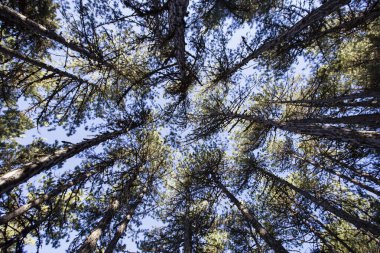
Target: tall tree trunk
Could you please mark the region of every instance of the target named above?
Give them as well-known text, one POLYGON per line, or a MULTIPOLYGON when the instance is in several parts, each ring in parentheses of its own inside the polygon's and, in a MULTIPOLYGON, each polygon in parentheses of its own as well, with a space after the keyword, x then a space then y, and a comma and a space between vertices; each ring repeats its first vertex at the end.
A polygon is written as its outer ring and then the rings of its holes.
POLYGON ((324 157, 325 157, 335 163, 346 169, 347 169, 361 177, 373 182, 379 186, 380 186, 380 179, 377 178, 369 173, 363 172, 351 165, 346 163, 339 159, 337 159, 332 156, 326 152, 325 154, 324 152, 324 157))
POLYGON ((191 194, 189 188, 186 189, 186 193, 185 202, 186 200, 185 207, 185 213, 183 219, 184 219, 183 223, 184 227, 184 253, 192 253, 193 251, 192 242, 193 238, 192 233, 192 224, 190 215, 191 215, 190 209, 191 201, 191 194))
POLYGON ((324 224, 316 217, 314 215, 310 215, 311 220, 313 220, 315 222, 324 229, 328 232, 328 234, 335 238, 336 241, 338 242, 351 253, 357 253, 343 240, 334 232, 330 229, 324 224))
POLYGON ((114 161, 106 161, 101 163, 94 165, 95 169, 88 171, 80 173, 74 173, 68 178, 73 178, 73 180, 68 182, 66 181, 62 181, 58 183, 56 188, 36 199, 35 199, 11 212, 0 217, 0 225, 4 224, 17 217, 23 214, 32 208, 37 206, 46 201, 48 201, 73 186, 85 181, 90 177, 96 174, 100 173, 114 164, 114 161))
POLYGON ((368 114, 354 115, 339 117, 328 117, 310 118, 304 119, 288 120, 287 123, 292 123, 296 124, 300 123, 303 124, 308 123, 306 124, 314 123, 335 124, 359 125, 362 125, 370 127, 376 127, 380 126, 380 113, 375 113, 373 114, 368 114))
POLYGON ((102 57, 95 54, 84 48, 78 44, 71 41, 67 41, 64 37, 58 34, 53 30, 47 28, 28 18, 22 14, 4 5, 0 4, 0 19, 4 21, 15 25, 23 29, 23 31, 38 35, 43 36, 59 43, 74 51, 79 53, 83 55, 88 58, 98 62, 102 65, 113 68, 115 67, 112 64, 102 59, 102 57))
POLYGON ((95 86, 95 84, 93 84, 86 80, 82 79, 82 78, 68 72, 59 69, 45 63, 38 60, 33 59, 5 46, 0 44, 0 52, 6 55, 17 58, 35 66, 42 68, 55 74, 61 77, 65 77, 77 82, 81 84, 81 83, 85 83, 90 85, 95 86))
POLYGON ((96 226, 91 232, 85 240, 80 247, 77 252, 82 253, 91 253, 95 251, 97 242, 105 229, 108 227, 112 220, 115 214, 119 209, 120 207, 120 203, 118 199, 112 201, 108 209, 105 213, 101 220, 98 222, 96 226))
POLYGON ((324 125, 320 126, 320 125, 298 123, 286 122, 280 122, 272 120, 268 120, 261 117, 252 116, 244 114, 231 113, 225 116, 231 119, 241 119, 249 121, 271 127, 279 128, 280 129, 298 134, 304 134, 339 141, 351 143, 358 145, 376 149, 380 149, 380 133, 373 131, 366 131, 354 130, 346 128, 324 125))
POLYGON ((304 190, 299 188, 283 179, 273 174, 258 166, 254 168, 260 173, 266 177, 273 182, 278 183, 289 188, 290 189, 301 195, 307 199, 313 202, 317 205, 323 208, 336 216, 352 224, 359 229, 369 232, 376 236, 380 236, 380 227, 367 221, 363 220, 348 213, 342 209, 332 205, 326 200, 322 198, 318 198, 312 195, 308 192, 304 190))
POLYGON ((252 60, 258 57, 263 53, 267 51, 272 50, 282 44, 288 43, 289 41, 303 30, 309 26, 321 20, 340 8, 350 2, 349 0, 331 0, 325 2, 319 7, 311 12, 300 20, 294 25, 286 31, 281 34, 277 37, 266 42, 259 47, 233 66, 219 74, 215 81, 216 82, 220 81, 230 76, 236 72, 241 68, 247 64, 252 60))
POLYGON ((216 184, 234 205, 239 209, 241 213, 244 217, 252 226, 255 229, 256 233, 260 235, 260 236, 275 252, 282 253, 288 252, 277 239, 266 230, 256 218, 254 214, 229 191, 228 190, 213 174, 213 179, 216 184))
POLYGON ((85 150, 104 142, 115 138, 138 126, 138 124, 132 122, 127 129, 111 132, 107 132, 100 135, 94 138, 89 140, 85 140, 79 143, 63 149, 57 151, 50 155, 45 156, 41 158, 36 161, 29 163, 20 168, 10 171, 6 173, 0 177, 0 194, 4 193, 11 190, 34 176, 53 167, 85 150))
POLYGON ((313 162, 297 154, 292 153, 292 156, 297 159, 305 162, 309 164, 314 166, 314 167, 325 171, 329 173, 337 176, 343 179, 344 180, 356 185, 362 188, 379 196, 380 196, 380 191, 368 186, 363 183, 359 181, 354 178, 347 176, 340 172, 336 170, 329 168, 328 165, 322 165, 318 163, 313 162))
POLYGON ((182 78, 186 78, 186 54, 185 45, 186 47, 185 38, 185 30, 186 26, 185 19, 186 14, 189 3, 189 0, 173 0, 169 2, 169 28, 170 36, 172 36, 173 43, 174 47, 174 54, 180 70, 182 78))
POLYGON ((380 106, 378 102, 380 98, 380 90, 368 90, 348 95, 344 95, 336 97, 330 98, 314 99, 316 100, 310 99, 291 100, 287 101, 270 101, 274 103, 287 104, 292 104, 301 106, 312 107, 333 107, 356 106, 380 106), (372 98, 367 101, 352 101, 355 99, 367 99, 372 98))
MULTIPOLYGON (((316 217, 312 214, 311 210, 307 210, 302 204, 303 203, 295 203, 300 210, 301 211, 299 211, 294 208, 290 207, 290 210, 293 216, 300 216, 302 221, 305 225, 309 225, 309 223, 315 223, 319 226, 321 227, 328 232, 328 234, 335 238, 338 242, 344 246, 350 253, 355 253, 353 249, 343 240, 334 232, 330 229, 316 217)), ((287 197, 290 201, 294 201, 293 200, 285 191, 283 191, 287 197)), ((315 230, 321 235, 320 233, 320 229, 315 230)))
MULTIPOLYGON (((124 194, 128 194, 127 199, 131 197, 130 193, 138 176, 142 169, 142 166, 138 166, 133 168, 131 177, 128 180, 126 184, 115 200, 113 201, 103 217, 82 244, 78 252, 83 253, 88 253, 93 252, 96 248, 97 241, 98 241, 106 228, 108 228, 112 220, 116 213, 120 208, 120 201, 124 194)), ((143 187, 142 191, 140 193, 137 198, 136 202, 131 206, 131 210, 132 214, 126 216, 126 218, 119 227, 113 239, 107 248, 110 248, 111 252, 116 245, 126 228, 133 213, 139 204, 141 203, 144 196, 147 191, 147 187, 143 187), (122 225, 125 224, 125 227, 122 225)), ((127 172, 122 173, 121 177, 125 176, 127 172)), ((124 199, 123 199, 123 202, 128 202, 124 199)))
POLYGON ((143 198, 147 192, 147 188, 145 186, 142 191, 139 195, 137 199, 134 203, 129 206, 128 214, 126 214, 123 220, 117 228, 115 233, 113 237, 110 242, 109 242, 105 251, 105 253, 113 253, 116 246, 118 242, 125 232, 129 223, 133 216, 138 206, 143 202, 143 198))

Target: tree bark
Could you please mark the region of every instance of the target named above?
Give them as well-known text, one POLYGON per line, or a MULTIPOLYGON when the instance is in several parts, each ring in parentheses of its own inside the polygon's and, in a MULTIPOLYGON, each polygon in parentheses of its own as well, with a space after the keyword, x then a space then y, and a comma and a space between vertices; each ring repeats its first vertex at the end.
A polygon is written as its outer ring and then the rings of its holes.
POLYGON ((277 253, 283 253, 288 252, 277 239, 266 230, 256 218, 254 214, 229 191, 228 190, 213 174, 213 179, 216 184, 228 198, 240 211, 246 220, 252 225, 255 230, 266 243, 277 253))
POLYGON ((270 101, 274 103, 287 104, 293 104, 302 106, 317 107, 329 107, 351 106, 365 106, 367 102, 369 102, 368 107, 372 104, 379 106, 378 99, 380 99, 380 91, 376 90, 367 90, 352 94, 329 98, 318 99, 312 100, 314 99, 302 99, 298 100, 280 101, 270 101), (372 100, 366 101, 358 101, 356 102, 351 100, 358 99, 367 99, 372 97, 372 100))
POLYGON ((249 121, 271 127, 279 128, 280 129, 298 134, 304 134, 339 141, 346 142, 362 146, 376 149, 380 149, 380 133, 373 131, 364 131, 326 125, 318 125, 305 123, 281 122, 265 119, 261 117, 252 116, 243 114, 238 114, 230 113, 227 117, 231 119, 241 119, 249 121))
POLYGON ((35 66, 42 68, 55 74, 61 77, 65 77, 74 80, 72 81, 76 81, 81 84, 82 83, 86 83, 90 85, 95 86, 95 85, 84 79, 68 72, 59 69, 45 63, 38 60, 33 59, 5 46, 0 44, 0 52, 6 55, 17 58, 35 66))
MULTIPOLYGON (((103 217, 82 244, 78 252, 83 253, 90 253, 95 251, 97 242, 105 230, 110 224, 117 211, 121 208, 119 201, 125 202, 129 200, 122 199, 124 193, 130 194, 133 184, 141 171, 142 167, 138 166, 133 169, 131 176, 122 191, 118 193, 119 195, 113 201, 103 217)), ((119 227, 114 237, 111 242, 107 247, 112 252, 118 241, 123 234, 129 222, 130 218, 133 214, 127 215, 126 218, 119 227)), ((143 187, 142 192, 139 194, 135 203, 131 208, 134 212, 138 205, 141 203, 144 196, 147 191, 147 187, 143 187)), ((121 178, 125 176, 126 172, 121 175, 121 178)), ((130 195, 126 197, 130 199, 130 195)))
POLYGON ((85 140, 79 143, 63 149, 57 151, 50 155, 45 156, 41 158, 36 161, 29 163, 21 167, 22 168, 15 169, 6 173, 0 177, 0 194, 4 193, 11 190, 32 177, 40 173, 49 169, 54 166, 59 164, 64 161, 76 155, 85 150, 104 142, 115 138, 138 126, 136 123, 132 122, 127 129, 104 133, 94 138, 89 140, 85 140))
POLYGON ((368 114, 354 115, 339 117, 330 117, 310 118, 304 119, 288 120, 287 123, 298 124, 298 123, 305 124, 317 123, 330 124, 336 124, 357 125, 362 125, 370 127, 376 127, 380 126, 380 113, 375 113, 373 114, 368 114))
POLYGON ((326 200, 322 198, 318 198, 312 195, 308 192, 304 190, 297 187, 283 179, 257 166, 255 168, 262 174, 268 178, 273 182, 275 182, 287 187, 292 190, 301 195, 307 199, 313 202, 317 205, 323 208, 336 216, 352 224, 359 229, 369 232, 376 236, 380 236, 380 227, 367 221, 363 220, 348 213, 340 208, 336 207, 332 205, 326 200))
POLYGON ((340 8, 342 6, 350 2, 349 0, 331 0, 327 1, 319 7, 311 12, 286 31, 281 34, 277 37, 266 42, 259 47, 247 56, 230 68, 219 74, 215 81, 216 82, 220 81, 232 75, 252 60, 258 57, 263 53, 267 51, 271 50, 277 47, 282 44, 287 43, 299 33, 306 28, 312 24, 324 18, 340 8))
POLYGON ((147 192, 147 188, 145 186, 142 191, 139 195, 137 199, 134 203, 130 205, 129 209, 128 214, 126 214, 123 220, 118 227, 117 226, 116 232, 111 240, 108 244, 107 249, 106 247, 105 253, 113 253, 116 246, 118 242, 125 232, 129 223, 133 216, 138 206, 143 202, 143 198, 147 192))
POLYGON ((77 252, 82 253, 91 253, 95 251, 97 242, 105 229, 108 227, 112 220, 115 214, 119 209, 120 208, 120 204, 119 200, 113 200, 110 205, 108 209, 105 213, 101 220, 97 223, 96 227, 92 230, 90 234, 85 240, 80 247, 77 252))
POLYGON ((64 37, 58 34, 53 30, 47 28, 28 18, 22 14, 4 5, 0 4, 0 19, 7 22, 11 23, 17 26, 27 32, 45 37, 57 42, 85 56, 90 59, 97 61, 103 65, 112 68, 116 68, 111 64, 104 60, 99 56, 89 51, 76 43, 71 41, 67 41, 64 37))
POLYGON ((49 192, 36 199, 35 199, 24 205, 11 212, 0 217, 0 225, 4 224, 17 217, 23 214, 32 208, 37 206, 46 201, 48 201, 68 189, 86 180, 90 177, 105 170, 107 168, 113 165, 114 161, 105 161, 107 162, 100 163, 95 165, 96 169, 89 171, 83 172, 78 174, 74 173, 69 177, 74 179, 68 182, 63 181, 59 182, 57 187, 49 192))
POLYGON ((185 19, 186 14, 189 3, 189 0, 170 0, 169 3, 169 31, 172 38, 174 47, 175 55, 176 60, 180 69, 181 74, 182 78, 186 77, 186 53, 185 46, 186 46, 185 39, 185 30, 186 26, 185 19))
POLYGON ((379 179, 374 176, 364 172, 358 170, 358 169, 351 165, 347 164, 342 161, 335 158, 327 153, 322 154, 328 159, 346 169, 347 169, 361 177, 362 177, 370 181, 371 181, 379 186, 380 186, 380 179, 379 179))
POLYGON ((330 168, 328 168, 328 166, 313 162, 299 155, 292 153, 292 156, 295 158, 308 163, 309 164, 313 165, 316 168, 318 168, 325 171, 329 173, 337 176, 342 179, 358 186, 362 188, 379 196, 380 196, 380 191, 377 190, 369 186, 368 186, 357 180, 348 176, 347 176, 340 172, 330 168))

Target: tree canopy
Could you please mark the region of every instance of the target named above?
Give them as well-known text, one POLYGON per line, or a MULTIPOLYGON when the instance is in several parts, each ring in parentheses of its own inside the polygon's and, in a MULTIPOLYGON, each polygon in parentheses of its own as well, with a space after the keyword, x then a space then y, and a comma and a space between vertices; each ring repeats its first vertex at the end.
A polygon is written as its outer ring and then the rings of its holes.
POLYGON ((338 252, 378 252, 380 243, 380 5, 378 0, 261 1, 253 0, 108 0, 0 0, 0 248, 2 252, 43 252, 49 247, 68 252, 174 252, 191 253, 338 252))

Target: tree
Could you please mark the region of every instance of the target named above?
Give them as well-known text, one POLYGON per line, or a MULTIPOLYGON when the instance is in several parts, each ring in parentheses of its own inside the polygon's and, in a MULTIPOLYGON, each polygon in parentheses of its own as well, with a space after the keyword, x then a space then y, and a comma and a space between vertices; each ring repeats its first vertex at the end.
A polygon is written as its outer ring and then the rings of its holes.
POLYGON ((377 0, 284 1, 180 0, 107 0, 50 0, 30 1, 0 0, 0 250, 21 252, 34 242, 38 252, 49 244, 58 249, 64 239, 70 243, 67 252, 128 252, 133 248, 125 238, 133 238, 141 252, 285 252, 310 250, 314 252, 374 252, 379 242, 380 230, 379 179, 380 122, 379 99, 380 6, 377 0), (156 228, 146 228, 146 217, 159 223, 156 228))

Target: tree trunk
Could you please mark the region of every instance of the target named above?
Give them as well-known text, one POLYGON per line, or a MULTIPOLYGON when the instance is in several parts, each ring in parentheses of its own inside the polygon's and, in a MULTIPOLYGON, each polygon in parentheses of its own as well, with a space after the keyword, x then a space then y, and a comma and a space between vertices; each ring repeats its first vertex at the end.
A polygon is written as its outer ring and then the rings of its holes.
POLYGON ((234 113, 230 113, 224 116, 228 118, 233 119, 241 119, 260 124, 262 124, 265 126, 278 128, 286 131, 291 132, 298 134, 304 134, 339 141, 351 143, 361 146, 377 149, 380 149, 380 133, 373 131, 366 131, 354 130, 346 128, 332 126, 326 125, 319 125, 298 123, 286 122, 280 122, 272 120, 265 119, 261 117, 254 116, 243 114, 234 113))
POLYGON ((332 107, 355 106, 371 106, 369 107, 375 106, 379 106, 378 99, 380 99, 380 91, 376 90, 368 90, 348 95, 344 95, 336 97, 331 98, 315 99, 316 100, 309 99, 305 99, 285 101, 270 101, 274 103, 287 104, 292 104, 301 106, 312 107, 332 107), (372 98, 371 100, 361 101, 351 101, 357 99, 367 99, 372 98))
POLYGON ((256 218, 254 214, 229 191, 228 190, 217 178, 216 179, 214 174, 213 177, 214 181, 217 185, 228 198, 240 211, 246 220, 252 225, 255 230, 260 236, 275 252, 282 253, 288 252, 282 245, 279 241, 274 238, 274 236, 269 233, 261 224, 256 218))
POLYGON ((108 161, 95 165, 96 169, 89 171, 83 172, 78 174, 74 173, 69 177, 74 179, 68 182, 61 181, 56 188, 38 198, 33 200, 11 212, 0 217, 0 225, 4 224, 17 217, 23 214, 32 208, 37 206, 46 201, 48 201, 73 186, 77 185, 77 184, 87 180, 90 177, 94 175, 103 171, 114 164, 114 161, 108 161))
POLYGON ((169 31, 173 41, 174 49, 175 53, 174 54, 180 70, 182 78, 186 77, 186 54, 185 45, 186 47, 185 38, 185 30, 186 26, 185 19, 186 14, 189 3, 189 0, 170 0, 169 3, 169 31))
POLYGON ((364 172, 358 170, 358 169, 351 165, 345 163, 333 157, 327 153, 324 153, 324 156, 328 159, 346 169, 347 169, 361 177, 373 182, 379 186, 380 186, 380 179, 379 179, 374 176, 364 172))
POLYGON ((262 174, 271 180, 272 182, 279 183, 291 189, 302 196, 320 206, 326 210, 330 212, 336 216, 352 224, 359 229, 369 232, 376 236, 380 236, 380 227, 367 221, 361 219, 352 215, 337 207, 333 206, 326 200, 322 198, 318 198, 312 195, 308 192, 297 187, 283 179, 257 166, 255 168, 262 174))
POLYGON ((128 213, 118 227, 117 226, 116 232, 111 240, 108 244, 107 249, 106 247, 105 253, 113 253, 116 246, 118 242, 125 232, 129 223, 133 216, 137 208, 143 201, 143 197, 145 196, 147 189, 148 188, 144 187, 142 192, 140 193, 138 198, 134 203, 130 205, 128 213))
POLYGON ((111 222, 113 217, 120 207, 120 203, 119 200, 113 200, 110 205, 108 209, 105 213, 101 220, 97 223, 96 227, 92 230, 90 234, 85 240, 80 247, 77 252, 82 253, 91 253, 95 251, 97 242, 105 229, 108 227, 111 222))
POLYGON ((337 124, 358 125, 362 125, 370 127, 374 127, 377 128, 380 124, 380 113, 377 113, 373 114, 368 114, 354 115, 339 117, 330 117, 310 118, 304 119, 288 120, 287 123, 296 124, 300 123, 303 124, 317 123, 330 124, 337 124))
POLYGON ((17 58, 35 66, 42 68, 55 74, 61 77, 65 77, 77 82, 81 84, 81 83, 85 83, 94 86, 96 85, 91 83, 90 82, 68 72, 59 69, 45 63, 38 60, 33 59, 18 52, 12 49, 8 48, 3 45, 0 44, 0 52, 6 55, 17 58))
POLYGON ((286 31, 281 34, 277 37, 266 42, 259 47, 235 65, 219 74, 215 81, 216 82, 220 81, 232 75, 252 60, 258 57, 263 53, 267 51, 272 50, 282 44, 287 43, 294 37, 303 30, 309 26, 316 23, 340 8, 342 6, 350 2, 349 0, 331 0, 327 1, 319 7, 311 12, 300 20, 294 25, 286 31))
POLYGON ((32 163, 29 163, 20 168, 10 171, 6 173, 0 177, 0 194, 4 193, 11 190, 32 177, 40 173, 49 169, 54 166, 59 164, 64 161, 76 155, 85 150, 104 142, 115 138, 138 126, 136 123, 131 123, 128 129, 121 130, 112 132, 107 132, 100 135, 94 138, 89 140, 85 140, 79 143, 63 149, 57 151, 50 155, 45 156, 32 163))
MULTIPOLYGON (((97 224, 90 234, 83 243, 78 252, 83 253, 89 253, 94 251, 96 247, 97 242, 103 233, 103 232, 110 224, 117 211, 120 209, 120 205, 119 198, 121 202, 124 193, 128 194, 132 191, 133 185, 138 176, 141 171, 142 167, 137 165, 133 170, 131 175, 123 189, 114 201, 113 201, 103 217, 97 224)), ((130 213, 132 213, 131 215, 127 214, 126 218, 118 228, 116 233, 110 244, 106 247, 109 248, 110 252, 112 252, 118 241, 123 234, 129 222, 130 218, 137 207, 141 203, 144 196, 147 191, 147 187, 143 187, 142 191, 139 195, 134 205, 132 205, 130 213)), ((124 177, 126 173, 122 173, 121 177, 124 177)), ((124 198, 122 202, 128 202, 124 198)), ((129 195, 127 198, 131 197, 129 195)))
POLYGON ((192 247, 193 236, 192 235, 192 223, 190 217, 191 214, 190 209, 191 201, 190 203, 190 198, 191 198, 189 189, 188 188, 186 192, 186 196, 185 200, 186 200, 185 214, 183 218, 184 218, 184 243, 184 253, 191 253, 193 252, 192 247))
POLYGON ((311 219, 319 225, 328 232, 328 234, 335 238, 337 241, 338 242, 351 253, 357 253, 343 240, 334 232, 330 229, 324 224, 315 217, 312 215, 310 215, 311 219))
POLYGON ((92 53, 78 44, 71 41, 67 41, 64 37, 58 34, 53 30, 47 28, 39 24, 28 18, 22 14, 4 5, 0 4, 0 19, 6 22, 11 23, 23 29, 23 31, 38 35, 43 36, 59 43, 74 51, 79 53, 90 59, 94 60, 98 62, 102 65, 109 67, 114 68, 114 66, 101 58, 101 57, 97 55, 92 53))
POLYGON ((347 176, 340 172, 330 168, 326 165, 322 165, 318 163, 313 162, 299 155, 292 153, 291 155, 295 158, 305 162, 312 165, 316 168, 326 171, 331 174, 335 175, 343 179, 344 180, 356 185, 362 188, 379 196, 380 196, 380 191, 377 190, 369 186, 368 186, 357 180, 348 176, 347 176))

